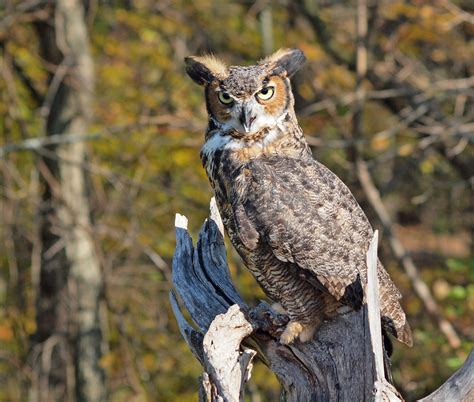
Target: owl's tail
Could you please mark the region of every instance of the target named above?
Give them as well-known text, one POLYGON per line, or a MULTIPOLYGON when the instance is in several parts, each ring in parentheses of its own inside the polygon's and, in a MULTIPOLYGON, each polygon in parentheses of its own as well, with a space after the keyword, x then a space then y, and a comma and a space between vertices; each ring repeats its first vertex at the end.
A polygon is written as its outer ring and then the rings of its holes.
POLYGON ((405 324, 401 327, 396 328, 396 332, 395 336, 396 336, 398 340, 404 343, 410 347, 413 345, 413 342, 411 329, 409 323, 405 319, 405 324))
POLYGON ((386 271, 379 270, 379 275, 382 271, 387 276, 382 283, 380 290, 380 307, 381 311, 382 325, 387 332, 393 335, 401 342, 411 347, 413 344, 411 328, 407 321, 405 313, 399 301, 401 297, 400 293, 388 276, 386 271))
POLYGON ((403 315, 398 317, 398 320, 394 321, 390 318, 385 315, 382 318, 382 325, 385 331, 393 335, 401 342, 411 347, 413 344, 412 334, 410 326, 406 319, 405 315, 402 310, 403 315))

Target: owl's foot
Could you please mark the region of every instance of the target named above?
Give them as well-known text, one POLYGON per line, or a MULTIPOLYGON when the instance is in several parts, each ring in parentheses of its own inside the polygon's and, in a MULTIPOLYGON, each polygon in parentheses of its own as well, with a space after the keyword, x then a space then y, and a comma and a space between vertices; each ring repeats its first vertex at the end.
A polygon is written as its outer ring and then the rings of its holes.
POLYGON ((305 325, 302 332, 300 333, 299 338, 302 343, 304 343, 312 340, 318 326, 316 325, 305 325))
POLYGON ((287 345, 291 343, 299 337, 299 340, 303 343, 312 340, 318 325, 306 325, 296 321, 290 321, 283 332, 280 337, 280 343, 287 345))
POLYGON ((283 344, 287 345, 293 342, 300 334, 303 330, 303 327, 299 322, 295 321, 290 321, 283 332, 280 337, 280 342, 283 344))

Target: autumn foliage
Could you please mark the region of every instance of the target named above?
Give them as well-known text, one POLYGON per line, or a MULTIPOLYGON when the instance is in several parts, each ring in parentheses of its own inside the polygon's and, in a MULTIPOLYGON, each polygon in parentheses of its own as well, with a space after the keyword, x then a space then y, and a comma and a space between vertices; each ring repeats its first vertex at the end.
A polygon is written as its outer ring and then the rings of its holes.
MULTIPOLYGON (((95 90, 89 134, 80 140, 87 144, 86 173, 94 243, 104 282, 101 311, 101 326, 105 339, 100 363, 106 374, 110 401, 196 401, 199 366, 181 338, 168 301, 174 240, 174 214, 183 211, 190 219, 190 231, 195 235, 207 214, 211 191, 199 158, 207 117, 201 91, 184 73, 184 56, 214 52, 231 64, 249 64, 265 56, 265 49, 296 46, 304 51, 309 62, 293 79, 297 114, 316 158, 336 172, 355 194, 374 226, 381 231, 380 257, 403 294, 403 305, 414 333, 414 348, 396 345, 393 360, 394 380, 408 401, 416 399, 437 388, 462 363, 474 344, 474 259, 472 255, 473 214, 474 130, 474 8, 470 1, 376 1, 368 3, 368 71, 359 86, 364 92, 359 136, 352 132, 356 98, 356 1, 283 1, 277 2, 200 0, 192 1, 115 0, 86 3, 86 18, 95 71, 95 90), (451 324, 460 341, 460 346, 445 334, 416 292, 400 258, 395 255, 384 222, 360 181, 354 162, 364 160, 388 216, 391 233, 400 241, 440 309, 438 313, 451 324)), ((28 140, 45 137, 45 110, 53 82, 48 82, 48 73, 59 74, 61 66, 48 64, 41 56, 35 21, 52 21, 53 3, 8 0, 0 3, 0 178, 1 182, 0 283, 0 401, 26 401, 36 360, 30 343, 37 330, 35 321, 39 267, 38 209, 43 184, 40 160, 50 148, 29 146, 28 140)), ((248 389, 249 400, 279 400, 279 385, 268 369, 258 362, 248 389)), ((234 280, 249 306, 265 297, 229 245, 228 254, 234 280)))

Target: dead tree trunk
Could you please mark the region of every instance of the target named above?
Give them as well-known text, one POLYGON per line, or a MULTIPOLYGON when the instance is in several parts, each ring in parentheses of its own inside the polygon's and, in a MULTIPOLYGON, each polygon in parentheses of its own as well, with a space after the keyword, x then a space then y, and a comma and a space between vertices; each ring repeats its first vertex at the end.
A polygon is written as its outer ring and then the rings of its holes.
MULTIPOLYGON (((272 311, 265 302, 251 310, 244 302, 232 284, 227 264, 220 219, 215 205, 211 209, 211 219, 206 220, 202 228, 195 249, 186 228, 187 219, 177 214, 176 227, 177 244, 173 264, 173 281, 176 290, 197 327, 196 329, 186 322, 180 310, 175 294, 170 295, 172 306, 183 336, 205 370, 201 383, 201 400, 226 401, 238 401, 243 399, 243 387, 251 371, 251 362, 255 353, 278 376, 286 401, 358 401, 381 400, 399 401, 398 392, 384 379, 382 342, 372 342, 371 333, 378 334, 373 337, 381 341, 378 303, 367 306, 357 312, 351 311, 323 324, 313 341, 303 344, 299 342, 286 346, 279 343, 278 338, 288 318, 272 311), (369 321, 369 311, 373 307, 375 320, 369 321)), ((369 255, 373 266, 373 275, 368 278, 375 278, 376 244, 369 255)), ((374 296, 378 300, 378 283, 369 284, 376 292, 374 296)))
MULTIPOLYGON (((211 216, 202 226, 196 248, 187 230, 187 219, 181 215, 176 215, 176 238, 177 242, 173 263, 173 284, 195 325, 191 325, 185 320, 174 292, 170 292, 170 301, 182 335, 193 353, 205 369, 200 384, 199 401, 242 401, 245 382, 249 380, 252 368, 252 360, 256 354, 277 376, 282 386, 282 401, 401 401, 400 393, 384 378, 390 376, 390 367, 383 352, 380 322, 378 283, 376 272, 377 231, 367 253, 368 283, 364 285, 367 304, 358 312, 349 312, 323 324, 312 341, 304 344, 297 342, 288 346, 278 343, 279 335, 289 319, 272 311, 264 301, 253 310, 248 307, 237 292, 230 278, 223 239, 223 227, 215 202, 211 200, 211 216)), ((468 402, 474 399, 474 351, 472 351, 463 366, 437 390, 422 400, 428 402, 449 401, 468 402)))
MULTIPOLYGON (((31 397, 32 401, 102 401, 106 400, 104 374, 99 365, 102 341, 99 314, 99 303, 102 290, 102 277, 90 233, 90 216, 83 165, 85 161, 85 146, 83 141, 41 149, 38 165, 42 181, 42 203, 39 211, 40 219, 41 257, 37 303, 37 329, 32 352, 32 361, 35 380, 31 397)), ((57 0, 53 6, 50 19, 36 24, 42 55, 51 71, 48 91, 42 109, 46 121, 45 136, 54 136, 73 133, 77 135, 86 135, 90 116, 93 87, 93 68, 88 41, 83 2, 79 0, 57 0)))

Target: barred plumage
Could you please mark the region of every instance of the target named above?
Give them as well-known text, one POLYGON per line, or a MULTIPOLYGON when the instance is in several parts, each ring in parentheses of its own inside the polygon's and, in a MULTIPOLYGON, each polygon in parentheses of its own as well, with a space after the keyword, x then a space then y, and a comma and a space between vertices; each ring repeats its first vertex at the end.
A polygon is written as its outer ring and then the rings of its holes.
MULTIPOLYGON (((309 340, 323 319, 333 317, 341 306, 345 305, 357 310, 362 306, 364 297, 362 284, 366 281, 366 254, 373 230, 364 213, 349 190, 336 175, 313 158, 294 114, 294 102, 288 78, 303 64, 304 57, 299 50, 281 50, 253 67, 225 67, 220 61, 218 71, 212 71, 216 59, 209 63, 206 58, 187 58, 187 71, 196 82, 205 85, 209 122, 206 140, 201 152, 202 161, 211 182, 227 233, 244 262, 269 297, 281 305, 290 318, 290 322, 281 337, 281 342, 288 343, 298 337, 302 341, 309 340)), ((379 261, 378 266, 382 321, 384 328, 409 346, 412 342, 410 328, 398 300, 402 297, 379 261)))

